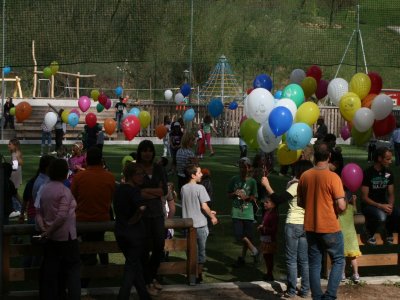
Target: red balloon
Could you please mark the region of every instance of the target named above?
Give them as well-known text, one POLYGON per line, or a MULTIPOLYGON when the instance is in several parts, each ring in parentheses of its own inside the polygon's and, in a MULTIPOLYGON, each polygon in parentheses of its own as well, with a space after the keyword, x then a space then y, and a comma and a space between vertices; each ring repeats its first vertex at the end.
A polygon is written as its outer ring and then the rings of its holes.
POLYGON ((394 114, 389 114, 385 119, 379 120, 375 120, 374 124, 373 125, 373 131, 376 137, 379 137, 384 136, 391 133, 396 127, 396 118, 392 115, 394 114))
POLYGON ((320 80, 321 80, 322 76, 322 72, 319 66, 315 65, 313 65, 307 70, 306 75, 307 76, 313 77, 317 82, 317 85, 320 80))
POLYGON ((131 141, 139 132, 140 130, 140 122, 139 118, 134 115, 128 115, 122 122, 122 128, 125 136, 127 140, 131 141))
POLYGON ((98 96, 98 102, 100 103, 104 106, 106 105, 107 101, 108 98, 106 94, 102 93, 98 96))
POLYGON ((93 113, 88 113, 85 118, 85 123, 87 124, 89 128, 94 128, 92 127, 96 126, 97 122, 97 118, 95 114, 93 113))
POLYGON ((327 90, 329 82, 329 81, 322 79, 318 82, 317 87, 317 89, 315 93, 316 96, 319 100, 323 98, 327 95, 327 90))
POLYGON ((248 95, 255 89, 253 88, 249 88, 246 90, 246 94, 248 95))
POLYGON ((370 95, 371 94, 378 94, 380 93, 382 89, 383 83, 381 76, 376 72, 369 72, 368 75, 371 81, 370 95))

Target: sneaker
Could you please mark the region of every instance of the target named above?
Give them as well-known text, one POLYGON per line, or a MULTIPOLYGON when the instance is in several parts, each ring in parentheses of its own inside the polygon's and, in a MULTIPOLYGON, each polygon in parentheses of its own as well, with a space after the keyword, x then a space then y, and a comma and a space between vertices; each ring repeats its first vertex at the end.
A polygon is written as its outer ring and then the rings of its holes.
POLYGON ((155 288, 153 288, 155 287, 151 284, 147 286, 147 291, 150 296, 158 296, 159 292, 160 291, 155 288))
POLYGON ((392 236, 390 236, 386 238, 386 243, 389 245, 393 245, 394 240, 392 236))
POLYGON ((258 264, 259 262, 260 255, 260 251, 257 249, 256 248, 256 252, 252 253, 252 255, 251 255, 253 258, 254 264, 258 264))
POLYGON ((296 294, 291 294, 286 291, 286 292, 283 293, 282 298, 295 298, 296 296, 296 294))
POLYGON ((162 290, 163 288, 161 284, 155 279, 154 279, 152 283, 152 287, 153 287, 157 290, 162 290))
POLYGON ((14 211, 10 213, 9 218, 15 218, 20 216, 22 214, 18 211, 14 211))
POLYGON ((360 278, 359 274, 353 274, 351 278, 352 281, 357 284, 360 283, 360 278))
POLYGON ((369 245, 376 245, 376 241, 375 237, 370 237, 367 241, 366 243, 369 245))
POLYGON ((346 276, 344 272, 342 274, 341 282, 345 282, 346 280, 346 276))
POLYGON ((243 267, 245 264, 245 259, 244 261, 243 257, 238 257, 237 261, 231 266, 235 268, 243 267))

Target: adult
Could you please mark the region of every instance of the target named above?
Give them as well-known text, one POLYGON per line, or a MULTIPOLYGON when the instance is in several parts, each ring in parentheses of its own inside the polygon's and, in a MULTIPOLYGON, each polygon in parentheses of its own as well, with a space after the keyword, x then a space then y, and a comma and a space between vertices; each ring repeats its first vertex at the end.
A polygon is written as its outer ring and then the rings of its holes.
POLYGON ((331 153, 327 144, 322 142, 316 145, 314 155, 315 167, 304 172, 299 180, 297 192, 299 206, 305 209, 304 218, 304 229, 306 232, 308 246, 309 276, 311 290, 313 299, 336 299, 337 290, 340 283, 345 262, 344 255, 344 242, 343 237, 337 217, 338 214, 346 209, 345 195, 340 177, 329 169, 329 160, 331 153), (327 252, 332 262, 332 266, 328 282, 327 290, 323 294, 320 283, 321 275, 322 256, 327 252))
POLYGON ((136 162, 145 172, 144 180, 141 186, 141 195, 146 201, 146 209, 144 213, 143 218, 146 228, 146 234, 147 240, 143 263, 144 267, 146 284, 149 290, 162 289, 162 287, 159 283, 156 278, 157 273, 161 260, 164 256, 165 231, 164 220, 164 214, 162 197, 168 193, 167 180, 166 172, 162 166, 154 162, 155 154, 155 148, 153 143, 149 140, 143 140, 138 144, 136 162))
POLYGON ((9 128, 14 129, 14 117, 10 112, 11 108, 15 107, 15 105, 14 105, 11 97, 7 98, 6 102, 4 105, 4 123, 3 128, 5 129, 9 123, 9 128))
POLYGON ((48 149, 46 153, 51 153, 52 139, 52 128, 48 128, 45 123, 44 120, 41 125, 41 131, 42 129, 41 138, 41 149, 40 156, 44 155, 46 143, 47 143, 47 145, 48 149))
POLYGON ((245 257, 248 249, 256 262, 259 252, 253 243, 254 225, 254 217, 253 204, 256 200, 257 196, 257 183, 251 176, 251 162, 249 158, 244 157, 239 160, 239 175, 232 177, 228 185, 228 197, 232 202, 232 209, 231 213, 235 237, 236 241, 242 245, 242 250, 241 254, 237 259, 233 266, 236 267, 241 267, 245 265, 245 257))
POLYGON ((123 97, 119 97, 119 100, 115 105, 116 112, 115 113, 117 125, 117 132, 122 132, 121 123, 124 111, 126 110, 126 103, 123 102, 124 98, 123 97))
POLYGON ((375 232, 382 226, 386 227, 386 242, 390 244, 393 243, 393 232, 398 230, 398 222, 400 215, 399 208, 394 205, 395 198, 394 191, 394 178, 393 173, 389 168, 392 161, 392 153, 390 149, 386 147, 378 147, 375 153, 374 161, 373 165, 364 170, 364 175, 361 189, 362 211, 366 219, 367 239, 367 243, 373 245, 377 243, 374 237, 375 232))
MULTIPOLYGON (((77 202, 76 215, 77 222, 105 222, 111 220, 110 211, 115 188, 115 179, 113 174, 103 168, 102 155, 100 149, 95 146, 87 150, 86 160, 87 168, 75 174, 72 183, 71 190, 77 202)), ((81 237, 83 241, 104 241, 104 231, 99 231, 82 234, 81 237)), ((97 262, 97 254, 86 254, 81 257, 85 265, 95 265, 97 262)), ((108 264, 108 253, 99 253, 99 256, 101 264, 108 264)), ((83 282, 84 286, 88 284, 88 280, 86 278, 83 282)))
POLYGON ((324 117, 322 116, 320 116, 317 121, 317 128, 314 134, 314 137, 317 138, 318 141, 322 141, 328 133, 328 130, 326 125, 324 122, 324 117))
POLYGON ((333 134, 329 133, 324 137, 323 142, 327 144, 330 152, 329 166, 330 170, 334 172, 338 175, 341 176, 341 174, 344 164, 343 156, 339 147, 336 147, 336 136, 333 134))
POLYGON ((176 170, 176 156, 177 152, 181 146, 181 142, 183 134, 181 128, 181 126, 179 122, 174 122, 171 128, 171 131, 169 135, 169 140, 170 152, 173 160, 172 163, 171 167, 171 171, 175 172, 176 170))
POLYGON ((97 122, 96 125, 92 127, 90 127, 87 125, 84 126, 84 130, 86 134, 86 149, 89 149, 97 145, 97 137, 100 130, 100 126, 97 122))
POLYGON ((120 184, 116 190, 114 197, 114 209, 116 217, 115 224, 115 236, 118 244, 125 258, 125 264, 122 285, 119 291, 118 300, 126 300, 130 298, 132 284, 134 285, 138 294, 140 299, 150 299, 149 291, 147 291, 143 273, 144 272, 141 258, 143 254, 146 235, 145 234, 146 230, 145 225, 141 216, 144 208, 144 201, 141 196, 139 186, 143 183, 143 179, 145 174, 143 170, 134 163, 128 163, 125 167, 123 171, 125 183, 120 184))
POLYGON ((391 138, 391 144, 393 148, 395 157, 395 165, 398 166, 400 165, 400 122, 397 122, 396 124, 396 128, 393 132, 391 138))
POLYGON ((187 184, 187 177, 185 174, 185 170, 188 165, 194 164, 198 162, 195 154, 193 151, 193 147, 195 143, 195 137, 193 133, 188 131, 183 134, 181 142, 181 146, 178 150, 176 154, 176 166, 178 181, 178 191, 180 192, 183 185, 187 184))
POLYGON ((294 167, 295 176, 292 180, 288 182, 286 191, 281 194, 277 194, 272 188, 267 177, 263 177, 261 181, 262 185, 275 203, 279 203, 288 202, 289 206, 286 220, 285 231, 285 248, 286 256, 287 278, 287 285, 286 296, 290 298, 296 296, 297 277, 299 265, 300 269, 299 273, 301 277, 301 287, 299 293, 299 297, 307 297, 310 288, 309 279, 308 250, 308 246, 306 237, 306 233, 304 230, 304 208, 297 206, 297 189, 300 176, 307 170, 313 167, 313 164, 308 160, 299 160, 294 167))
POLYGON ((55 157, 50 155, 45 155, 40 158, 38 171, 39 173, 34 182, 32 187, 32 191, 31 195, 35 205, 34 206, 38 208, 40 207, 40 200, 37 196, 39 192, 42 187, 43 186, 50 181, 50 179, 48 175, 49 169, 49 167, 52 161, 55 160, 55 157))
POLYGON ((67 178, 68 170, 67 162, 63 159, 56 159, 51 164, 49 168, 49 174, 50 180, 43 188, 43 192, 40 197, 40 208, 36 217, 38 225, 42 232, 40 237, 48 239, 44 246, 43 260, 40 272, 40 299, 80 299, 81 294, 80 277, 80 268, 79 245, 77 237, 75 213, 76 202, 70 190, 64 186, 63 181, 67 178))
POLYGON ((2 185, 3 184, 4 187, 4 193, 3 220, 3 224, 1 225, 8 225, 9 223, 9 217, 10 215, 13 211, 13 197, 17 197, 17 191, 11 179, 12 170, 12 166, 11 164, 6 162, 1 162, 4 173, 2 185))

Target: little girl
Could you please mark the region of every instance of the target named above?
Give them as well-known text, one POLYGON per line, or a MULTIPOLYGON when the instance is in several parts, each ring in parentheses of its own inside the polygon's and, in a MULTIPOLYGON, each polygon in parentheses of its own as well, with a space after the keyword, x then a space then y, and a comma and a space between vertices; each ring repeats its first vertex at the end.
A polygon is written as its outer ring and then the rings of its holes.
MULTIPOLYGON (((339 220, 344 240, 344 255, 346 258, 346 265, 351 264, 353 272, 351 279, 354 283, 360 283, 360 277, 358 273, 358 268, 357 257, 361 255, 360 251, 356 232, 354 224, 354 214, 357 211, 356 206, 356 201, 357 197, 348 190, 346 188, 345 193, 345 198, 348 202, 347 208, 343 213, 339 215, 339 220)), ((345 269, 343 271, 342 280, 346 280, 345 269)))
POLYGON ((260 247, 260 251, 263 255, 266 265, 267 271, 263 279, 266 281, 274 281, 273 272, 274 258, 274 254, 277 250, 277 246, 276 237, 278 228, 279 216, 278 218, 277 204, 271 198, 267 197, 264 202, 264 206, 265 212, 263 216, 262 224, 257 227, 260 232, 260 239, 261 243, 260 247))
POLYGON ((71 183, 72 183, 73 176, 78 172, 86 169, 86 156, 82 153, 83 147, 83 146, 82 142, 76 142, 72 147, 72 155, 68 160, 69 169, 71 173, 70 174, 68 178, 71 183))
POLYGON ((205 135, 204 133, 202 124, 199 124, 199 129, 197 132, 197 145, 196 154, 199 159, 203 159, 203 155, 205 154, 205 135))
MULTIPOLYGON (((9 141, 8 145, 8 149, 11 155, 12 173, 10 179, 14 184, 16 191, 21 186, 22 182, 22 172, 23 158, 22 153, 20 147, 20 141, 16 138, 14 138, 9 141)), ((19 216, 22 208, 21 203, 18 196, 12 198, 13 206, 13 211, 10 215, 10 218, 19 216)))
POLYGON ((211 131, 212 131, 216 134, 218 134, 212 124, 212 119, 210 115, 206 115, 203 120, 203 124, 204 137, 210 152, 210 156, 213 156, 215 152, 214 151, 211 142, 211 131))

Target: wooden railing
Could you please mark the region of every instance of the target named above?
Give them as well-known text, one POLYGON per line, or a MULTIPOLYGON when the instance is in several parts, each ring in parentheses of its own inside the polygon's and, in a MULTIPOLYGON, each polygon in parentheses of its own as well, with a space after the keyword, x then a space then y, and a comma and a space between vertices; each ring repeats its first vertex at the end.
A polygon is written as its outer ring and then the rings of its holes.
MULTIPOLYGON (((43 247, 39 245, 25 244, 13 244, 12 241, 16 236, 22 236, 31 235, 35 233, 34 225, 24 224, 17 225, 5 225, 3 228, 3 283, 4 290, 0 291, 0 295, 7 294, 10 290, 10 283, 31 280, 38 281, 39 275, 39 267, 27 268, 20 267, 22 264, 22 257, 27 256, 41 256, 43 251, 43 247), (21 261, 17 267, 15 261, 21 261)), ((164 228, 185 229, 187 232, 186 238, 165 239, 165 251, 173 252, 178 251, 186 252, 186 260, 180 261, 162 262, 158 271, 159 275, 185 274, 189 284, 194 285, 198 270, 197 257, 197 252, 196 231, 193 227, 193 223, 192 219, 166 219, 164 228)), ((81 278, 114 278, 122 276, 124 264, 108 264, 110 265, 81 266, 81 278)), ((105 253, 121 253, 116 241, 103 241, 99 242, 80 242, 80 254, 96 253, 100 250, 105 253)), ((78 235, 84 233, 102 231, 114 231, 114 222, 90 222, 90 223, 77 223, 78 235)))

